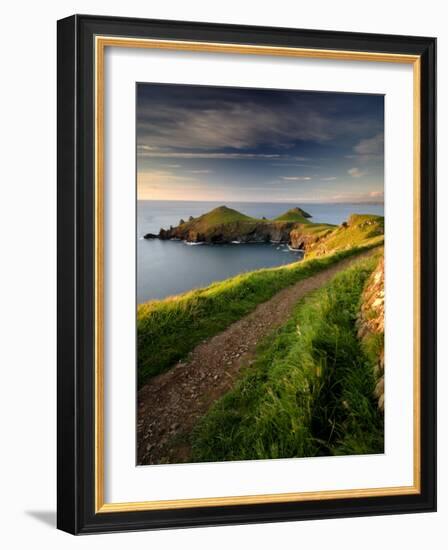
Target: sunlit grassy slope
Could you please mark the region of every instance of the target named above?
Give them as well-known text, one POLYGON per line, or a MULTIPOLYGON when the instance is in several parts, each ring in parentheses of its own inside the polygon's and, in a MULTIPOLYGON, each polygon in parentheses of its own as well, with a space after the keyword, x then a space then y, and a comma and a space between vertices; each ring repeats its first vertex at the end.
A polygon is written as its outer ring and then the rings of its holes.
POLYGON ((289 221, 303 223, 310 223, 308 218, 311 218, 310 214, 298 207, 296 207, 291 209, 279 216, 273 219, 276 221, 289 221))
POLYGON ((292 247, 305 250, 308 256, 320 256, 334 251, 376 243, 381 244, 384 231, 384 218, 380 216, 352 214, 348 221, 338 226, 310 221, 310 215, 299 207, 293 208, 274 219, 259 219, 253 218, 226 206, 222 206, 198 217, 183 221, 176 227, 172 227, 168 230, 161 229, 160 237, 166 239, 174 238, 182 240, 212 244, 231 243, 235 241, 242 242, 288 242, 292 247))
POLYGON ((355 248, 313 259, 297 262, 276 268, 264 269, 242 274, 204 288, 195 290, 168 299, 151 301, 138 306, 137 317, 138 379, 140 386, 149 378, 173 366, 175 362, 183 358, 201 341, 214 335, 223 330, 232 323, 250 312, 259 304, 269 299, 282 288, 308 277, 334 264, 344 258, 371 248, 369 246, 355 248))
POLYGON ((376 264, 376 257, 361 261, 338 275, 327 285, 299 302, 291 319, 273 335, 265 339, 259 347, 255 363, 249 367, 232 391, 219 400, 197 426, 192 437, 193 461, 210 461, 283 458, 345 454, 383 453, 383 420, 373 399, 374 377, 371 362, 363 352, 356 334, 355 322, 364 283, 376 264))
POLYGON ((384 217, 382 216, 367 214, 352 214, 346 223, 336 227, 327 233, 323 239, 321 239, 311 247, 307 254, 308 257, 319 255, 332 252, 336 250, 342 250, 368 244, 382 244, 384 241, 384 217))
POLYGON ((254 222, 261 221, 244 214, 226 206, 221 206, 211 210, 211 211, 185 223, 184 225, 196 231, 205 232, 213 227, 231 223, 244 222, 254 222))
POLYGON ((271 220, 265 219, 260 219, 248 216, 236 210, 223 205, 212 210, 211 211, 185 223, 185 224, 198 231, 205 231, 213 226, 239 222, 259 222, 264 221, 268 223, 274 221, 283 221, 305 223, 310 223, 308 219, 312 216, 300 208, 296 207, 291 209, 279 216, 271 220))

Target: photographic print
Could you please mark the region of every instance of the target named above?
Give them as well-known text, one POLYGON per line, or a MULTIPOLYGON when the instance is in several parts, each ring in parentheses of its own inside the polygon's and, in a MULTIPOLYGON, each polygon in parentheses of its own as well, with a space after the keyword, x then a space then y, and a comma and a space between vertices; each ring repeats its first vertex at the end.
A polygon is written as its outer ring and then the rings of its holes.
POLYGON ((436 141, 435 128, 436 42, 435 38, 76 15, 58 22, 58 528, 74 534, 349 517, 436 511, 436 141))
POLYGON ((137 198, 137 464, 142 465, 378 454, 384 450, 384 95, 143 83, 136 84, 137 198))

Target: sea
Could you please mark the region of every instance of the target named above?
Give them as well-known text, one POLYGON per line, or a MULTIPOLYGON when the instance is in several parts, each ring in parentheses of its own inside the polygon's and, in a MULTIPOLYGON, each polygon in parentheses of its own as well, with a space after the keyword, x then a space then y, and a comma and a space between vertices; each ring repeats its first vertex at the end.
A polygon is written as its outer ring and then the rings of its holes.
MULTIPOLYGON (((270 243, 264 244, 188 245, 180 241, 145 240, 143 236, 147 233, 158 233, 160 229, 178 225, 180 219, 188 220, 189 216, 197 217, 223 204, 222 202, 176 201, 137 201, 137 303, 163 298, 207 285, 252 270, 283 265, 302 260, 301 252, 290 251, 286 245, 270 243)), ((273 218, 298 205, 313 216, 310 221, 333 224, 342 224, 352 213, 384 215, 384 205, 375 203, 302 203, 268 203, 226 202, 225 205, 253 217, 273 218)))

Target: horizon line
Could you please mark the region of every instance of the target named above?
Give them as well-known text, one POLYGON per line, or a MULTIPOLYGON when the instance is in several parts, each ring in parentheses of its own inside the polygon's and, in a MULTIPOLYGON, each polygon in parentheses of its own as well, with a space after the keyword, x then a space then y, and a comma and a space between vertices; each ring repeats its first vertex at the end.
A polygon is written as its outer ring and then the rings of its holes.
POLYGON ((214 202, 230 203, 265 204, 286 204, 295 203, 318 204, 349 204, 384 205, 384 201, 349 201, 351 200, 343 201, 340 200, 336 201, 310 201, 301 199, 295 200, 273 201, 259 201, 237 200, 216 199, 208 200, 180 199, 141 199, 137 198, 137 202, 202 202, 207 203, 214 202))

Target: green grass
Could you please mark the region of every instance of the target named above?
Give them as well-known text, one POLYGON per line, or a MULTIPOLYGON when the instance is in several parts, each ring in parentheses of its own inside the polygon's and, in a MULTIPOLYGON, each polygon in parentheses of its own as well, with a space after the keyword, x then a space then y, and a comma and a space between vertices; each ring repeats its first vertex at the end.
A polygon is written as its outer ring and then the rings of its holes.
POLYGON ((289 233, 292 242, 294 235, 296 241, 306 243, 307 257, 318 256, 368 244, 382 244, 384 237, 384 217, 367 214, 352 214, 348 221, 338 226, 328 224, 314 223, 307 218, 311 216, 299 207, 293 208, 272 220, 253 218, 226 206, 220 206, 203 215, 180 224, 174 231, 173 236, 183 239, 216 243, 243 240, 248 236, 253 238, 258 231, 258 240, 270 240, 270 234, 282 235, 283 241, 289 233))
POLYGON ((293 225, 299 227, 303 225, 306 227, 314 225, 306 218, 310 215, 299 208, 294 208, 273 220, 265 218, 261 219, 253 218, 226 206, 220 206, 201 216, 179 225, 179 227, 183 235, 194 235, 195 239, 209 240, 213 241, 214 232, 219 236, 224 235, 226 241, 235 240, 257 231, 260 227, 268 226, 275 230, 281 231, 293 225))
POLYGON ((310 234, 314 235, 315 234, 325 233, 327 234, 335 229, 335 226, 328 224, 321 224, 309 223, 305 226, 304 226, 300 229, 301 233, 305 235, 310 234))
POLYGON ((383 452, 383 420, 372 397, 375 383, 372 363, 363 352, 356 335, 355 322, 364 283, 376 264, 376 257, 358 262, 338 275, 328 284, 299 302, 290 320, 279 330, 260 344, 254 365, 248 367, 233 390, 218 401, 196 427, 192 435, 193 461, 214 461, 376 453, 383 452))
POLYGON ((233 224, 241 222, 254 222, 261 221, 239 212, 238 211, 225 206, 221 206, 214 209, 209 212, 182 225, 182 227, 190 228, 199 232, 205 232, 216 226, 232 223, 233 224))
POLYGON ((258 304, 267 300, 284 287, 304 279, 334 264, 344 258, 356 254, 370 247, 361 247, 329 255, 321 258, 301 261, 276 268, 264 269, 242 274, 206 287, 161 300, 147 302, 138 306, 137 317, 138 371, 138 385, 145 383, 149 378, 166 370, 185 357, 200 342, 218 333, 253 310, 258 304))
POLYGON ((306 223, 310 223, 308 219, 312 216, 306 212, 298 207, 296 207, 291 209, 279 216, 273 219, 276 221, 284 221, 293 222, 306 223))
POLYGON ((274 221, 280 221, 306 223, 310 223, 307 218, 311 217, 307 212, 297 207, 291 209, 272 220, 266 218, 262 219, 255 218, 242 213, 236 210, 223 205, 212 210, 211 211, 183 224, 197 231, 205 231, 215 226, 219 226, 230 223, 247 222, 262 222, 271 223, 274 221))
POLYGON ((382 244, 384 241, 384 217, 375 215, 365 214, 352 214, 347 223, 335 228, 316 244, 309 252, 310 257, 324 253, 329 253, 335 250, 341 250, 355 246, 370 244, 382 244))

